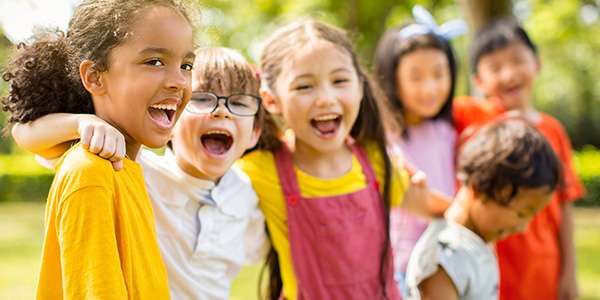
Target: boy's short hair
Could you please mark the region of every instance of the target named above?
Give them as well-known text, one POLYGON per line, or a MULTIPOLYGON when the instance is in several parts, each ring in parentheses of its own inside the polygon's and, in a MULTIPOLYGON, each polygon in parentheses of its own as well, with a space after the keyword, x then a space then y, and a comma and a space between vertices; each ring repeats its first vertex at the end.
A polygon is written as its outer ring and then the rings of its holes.
POLYGON ((477 74, 477 66, 482 56, 503 48, 513 43, 518 42, 522 43, 531 49, 537 57, 537 51, 535 46, 530 39, 525 31, 516 20, 509 18, 497 18, 488 23, 475 34, 471 48, 471 54, 470 58, 472 71, 473 74, 477 74))
POLYGON ((552 148, 544 137, 524 120, 514 118, 496 121, 481 128, 461 149, 458 156, 457 175, 462 184, 471 185, 476 192, 483 195, 486 199, 494 201, 501 205, 508 205, 517 193, 520 188, 537 188, 546 186, 554 191, 561 181, 561 165, 552 148), (510 193, 506 196, 506 188, 510 188, 510 193))

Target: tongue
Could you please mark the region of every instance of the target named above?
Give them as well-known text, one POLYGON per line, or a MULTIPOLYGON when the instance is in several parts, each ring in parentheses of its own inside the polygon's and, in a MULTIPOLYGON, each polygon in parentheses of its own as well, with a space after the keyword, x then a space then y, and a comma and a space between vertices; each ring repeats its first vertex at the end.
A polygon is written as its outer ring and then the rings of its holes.
POLYGON ((165 111, 161 109, 158 109, 150 107, 149 110, 149 111, 151 118, 160 123, 165 124, 169 124, 169 119, 165 111))
POLYGON ((335 120, 329 120, 325 121, 315 121, 315 126, 320 132, 325 133, 329 133, 334 131, 335 129, 336 124, 335 120))
POLYGON ((206 138, 204 139, 203 140, 203 144, 206 149, 212 153, 219 154, 224 154, 227 149, 224 141, 219 139, 210 138, 206 138))

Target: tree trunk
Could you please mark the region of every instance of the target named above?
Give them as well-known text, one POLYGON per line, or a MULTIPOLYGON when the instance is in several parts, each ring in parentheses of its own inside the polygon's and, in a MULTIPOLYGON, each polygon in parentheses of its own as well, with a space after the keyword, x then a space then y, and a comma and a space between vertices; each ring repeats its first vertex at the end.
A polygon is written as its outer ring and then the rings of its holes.
MULTIPOLYGON (((513 4, 511 0, 458 0, 463 12, 463 14, 469 27, 469 34, 471 37, 483 26, 496 17, 514 17, 512 9, 513 4)), ((484 97, 483 92, 475 88, 470 75, 469 77, 469 89, 471 95, 480 98, 484 97)), ((470 66, 467 70, 471 70, 470 66)))
POLYGON ((473 34, 484 25, 495 17, 510 16, 514 16, 512 10, 512 0, 458 0, 461 6, 467 22, 470 28, 470 32, 473 34))

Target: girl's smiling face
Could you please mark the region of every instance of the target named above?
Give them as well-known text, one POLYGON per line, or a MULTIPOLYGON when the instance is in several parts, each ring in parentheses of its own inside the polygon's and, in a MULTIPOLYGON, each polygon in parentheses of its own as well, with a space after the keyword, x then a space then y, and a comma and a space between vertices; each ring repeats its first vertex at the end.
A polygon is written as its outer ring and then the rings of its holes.
POLYGON ((423 48, 403 55, 396 70, 397 85, 397 94, 401 100, 404 108, 404 114, 408 123, 418 123, 423 119, 432 118, 439 114, 440 111, 449 98, 451 83, 451 77, 448 59, 446 55, 442 50, 433 48, 423 48))
POLYGON ((346 137, 352 128, 358 115, 363 94, 363 85, 353 64, 351 56, 341 47, 328 42, 322 41, 310 47, 306 46, 296 50, 282 65, 280 75, 276 78, 271 96, 263 96, 266 108, 272 113, 281 114, 289 127, 294 130, 296 141, 295 145, 297 150, 304 149, 324 153, 338 150, 342 148, 346 137))
POLYGON ((168 140, 175 123, 191 96, 191 72, 194 60, 193 33, 189 22, 181 15, 169 8, 158 6, 152 6, 138 13, 139 18, 126 41, 113 49, 110 53, 108 70, 97 73, 97 84, 102 87, 91 91, 95 110, 98 116, 117 128, 124 134, 127 144, 127 153, 134 157, 142 144, 152 148, 163 147, 168 140))

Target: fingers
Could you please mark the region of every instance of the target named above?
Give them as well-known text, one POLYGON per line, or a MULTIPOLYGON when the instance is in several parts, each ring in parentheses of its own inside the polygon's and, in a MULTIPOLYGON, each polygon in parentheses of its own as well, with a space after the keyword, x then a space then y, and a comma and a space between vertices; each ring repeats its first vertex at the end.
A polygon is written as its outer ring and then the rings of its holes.
POLYGON ((427 188, 426 174, 425 173, 421 171, 417 171, 411 176, 410 180, 412 185, 424 188, 427 188))
POLYGON ((123 169, 123 160, 118 160, 120 161, 112 162, 111 162, 113 167, 115 171, 119 171, 123 169))
POLYGON ((78 129, 81 139, 82 148, 105 159, 107 159, 114 163, 118 163, 116 167, 122 168, 122 159, 124 158, 126 149, 124 136, 115 128, 104 121, 94 116, 84 118, 79 124, 78 129))

